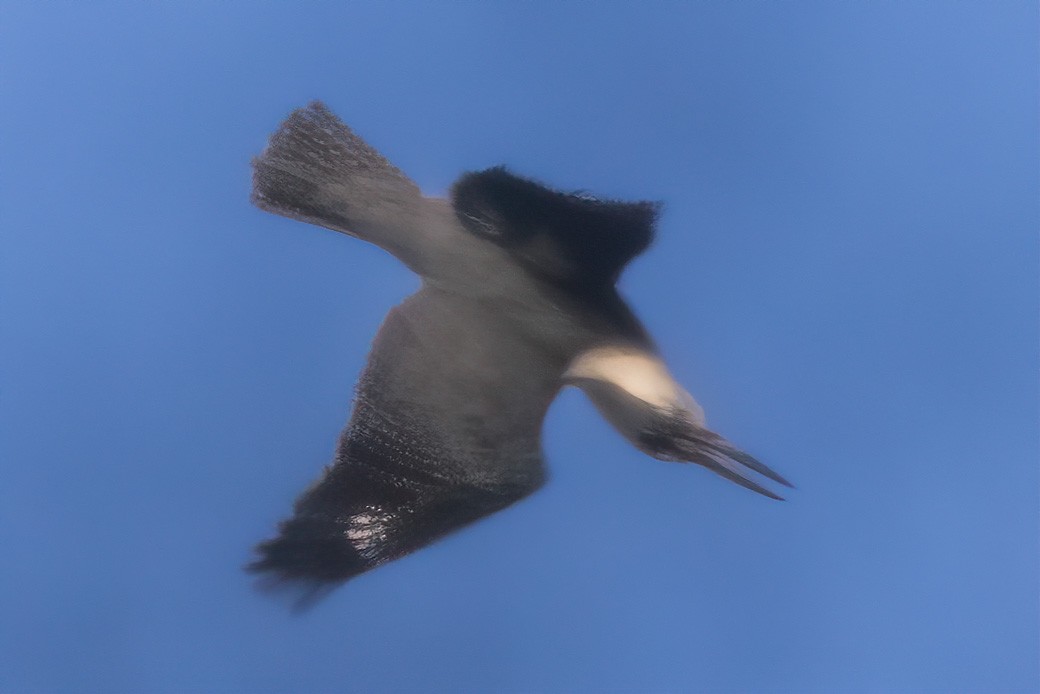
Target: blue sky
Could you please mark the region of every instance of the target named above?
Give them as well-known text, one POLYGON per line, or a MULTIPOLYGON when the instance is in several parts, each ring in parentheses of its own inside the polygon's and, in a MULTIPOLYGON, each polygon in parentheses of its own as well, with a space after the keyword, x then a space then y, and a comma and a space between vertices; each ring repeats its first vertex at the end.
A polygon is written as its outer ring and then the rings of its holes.
POLYGON ((14 692, 660 692, 1028 692, 1040 688, 1038 605, 1038 11, 1035 3, 837 3, 511 4, 217 3, 122 5, 5 2, 0 8, 0 607, 0 690, 14 692), (250 161, 288 111, 318 97, 431 193, 444 192, 460 172, 502 163, 558 187, 666 203, 657 244, 627 271, 621 286, 717 429, 798 484, 788 503, 772 503, 694 467, 653 461, 624 444, 579 392, 565 391, 549 413, 544 442, 553 480, 534 497, 430 548, 353 581, 302 618, 255 591, 239 568, 330 458, 371 339, 384 313, 418 284, 391 256, 344 236, 264 214, 249 206, 250 161))

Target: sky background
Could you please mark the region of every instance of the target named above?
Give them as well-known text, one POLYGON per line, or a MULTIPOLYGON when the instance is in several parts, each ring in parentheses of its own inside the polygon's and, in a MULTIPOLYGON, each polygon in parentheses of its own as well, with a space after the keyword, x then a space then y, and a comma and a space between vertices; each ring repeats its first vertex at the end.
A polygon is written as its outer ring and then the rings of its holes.
POLYGON ((1038 11, 1035 2, 517 4, 233 3, 65 4, 0 1, 0 692, 1032 692, 1040 688, 1038 621, 1038 11), (289 111, 318 97, 430 193, 443 193, 460 172, 500 164, 558 187, 666 203, 656 244, 625 273, 621 288, 655 335, 674 372, 705 407, 712 426, 799 485, 786 503, 771 502, 695 467, 653 461, 627 446, 578 391, 562 392, 544 426, 551 482, 533 497, 425 550, 352 581, 303 617, 255 590, 240 568, 333 454, 370 341, 386 311, 419 284, 392 256, 345 236, 265 214, 249 205, 250 160, 289 111))

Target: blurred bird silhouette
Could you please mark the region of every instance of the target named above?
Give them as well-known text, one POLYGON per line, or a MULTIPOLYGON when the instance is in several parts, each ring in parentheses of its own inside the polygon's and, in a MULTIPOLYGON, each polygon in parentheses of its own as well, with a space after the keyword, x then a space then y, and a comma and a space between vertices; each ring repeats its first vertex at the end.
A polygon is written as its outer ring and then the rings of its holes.
POLYGON ((274 583, 302 585, 310 596, 319 595, 343 581, 420 548, 453 531, 505 507, 537 490, 545 479, 540 434, 546 410, 562 386, 581 387, 605 418, 641 451, 662 460, 696 463, 738 484, 774 499, 781 498, 754 479, 756 475, 788 487, 786 480, 706 427, 702 409, 669 373, 649 335, 614 287, 623 266, 651 244, 658 204, 650 202, 621 202, 556 191, 498 167, 462 175, 446 198, 424 197, 416 185, 318 102, 289 115, 254 164, 252 201, 264 210, 348 234, 380 246, 422 277, 422 288, 388 313, 378 333, 356 391, 353 412, 331 467, 296 500, 293 516, 280 524, 277 537, 258 545, 259 558, 248 567, 274 583))

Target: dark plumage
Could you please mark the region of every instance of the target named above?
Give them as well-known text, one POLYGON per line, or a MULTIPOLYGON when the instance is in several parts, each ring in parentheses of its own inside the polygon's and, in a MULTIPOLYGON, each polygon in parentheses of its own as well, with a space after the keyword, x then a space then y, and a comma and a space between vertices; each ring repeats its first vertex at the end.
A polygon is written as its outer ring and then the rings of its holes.
POLYGON ((453 186, 451 199, 459 219, 468 230, 491 241, 508 250, 512 256, 534 274, 548 281, 558 283, 573 291, 597 290, 614 284, 624 266, 650 245, 653 237, 653 226, 659 207, 657 203, 605 201, 554 191, 532 181, 515 176, 500 166, 480 172, 464 174, 453 186))
POLYGON ((613 286, 624 266, 652 242, 656 203, 604 201, 556 191, 498 168, 463 175, 454 185, 450 200, 423 197, 417 186, 317 102, 292 114, 272 137, 267 149, 254 162, 253 202, 265 210, 353 235, 385 248, 423 278, 423 288, 389 313, 377 336, 357 390, 354 409, 333 464, 296 502, 293 516, 280 524, 278 536, 259 545, 259 558, 249 567, 277 583, 294 582, 318 594, 342 581, 408 553, 534 492, 545 480, 539 433, 544 415, 559 389, 568 383, 582 388, 610 422, 640 449, 660 459, 695 462, 764 495, 780 498, 753 479, 752 471, 789 487, 785 480, 705 427, 701 407, 670 377, 649 336, 613 286))

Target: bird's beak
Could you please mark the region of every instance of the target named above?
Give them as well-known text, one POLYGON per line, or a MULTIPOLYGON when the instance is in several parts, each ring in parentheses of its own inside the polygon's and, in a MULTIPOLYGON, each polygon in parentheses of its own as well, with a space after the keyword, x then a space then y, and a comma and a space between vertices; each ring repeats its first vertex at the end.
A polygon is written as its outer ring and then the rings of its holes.
POLYGON ((782 497, 755 481, 752 472, 789 488, 795 487, 783 477, 750 455, 736 448, 722 437, 705 428, 694 426, 676 438, 676 460, 696 463, 741 486, 773 499, 784 500, 782 497))

